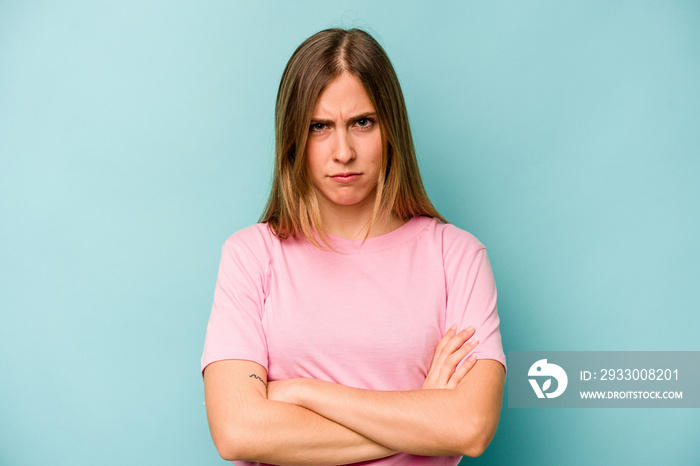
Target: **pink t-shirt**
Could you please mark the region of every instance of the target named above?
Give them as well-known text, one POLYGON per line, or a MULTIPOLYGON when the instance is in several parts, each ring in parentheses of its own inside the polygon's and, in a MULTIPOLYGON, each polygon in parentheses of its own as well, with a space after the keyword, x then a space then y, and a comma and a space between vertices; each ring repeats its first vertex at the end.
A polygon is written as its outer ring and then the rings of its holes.
MULTIPOLYGON (((496 305, 496 287, 484 246, 469 233, 430 217, 415 217, 393 232, 361 242, 331 237, 338 252, 320 250, 304 240, 290 239, 282 241, 270 232, 266 224, 257 224, 239 231, 229 238, 224 246, 201 365, 202 370, 215 360, 240 359, 257 362, 267 369, 269 380, 303 377, 320 379, 353 387, 375 390, 420 390, 428 372, 435 347, 446 330, 457 321, 460 329, 473 325, 480 343, 473 353, 480 359, 493 359, 505 364, 496 305)), ((456 465, 461 457, 422 457, 401 453, 391 457, 362 464, 383 465, 456 465)))

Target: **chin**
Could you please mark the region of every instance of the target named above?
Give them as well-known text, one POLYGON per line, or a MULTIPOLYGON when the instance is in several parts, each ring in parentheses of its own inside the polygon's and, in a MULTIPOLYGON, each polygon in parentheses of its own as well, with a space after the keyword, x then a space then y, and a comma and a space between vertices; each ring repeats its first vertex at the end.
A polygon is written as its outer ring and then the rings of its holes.
POLYGON ((361 203, 361 200, 333 200, 332 202, 337 205, 344 206, 352 206, 357 205, 361 203))
POLYGON ((355 206, 369 202, 369 203, 373 203, 373 196, 370 196, 370 193, 360 193, 356 192, 352 193, 349 192, 343 193, 334 192, 333 195, 329 195, 322 193, 323 197, 333 205, 346 207, 355 206))

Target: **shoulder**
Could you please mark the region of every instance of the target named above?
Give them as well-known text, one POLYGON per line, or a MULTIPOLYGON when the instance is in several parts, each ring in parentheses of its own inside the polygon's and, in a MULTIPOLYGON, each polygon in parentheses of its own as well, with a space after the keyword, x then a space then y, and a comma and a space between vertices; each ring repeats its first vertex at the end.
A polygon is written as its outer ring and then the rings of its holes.
POLYGON ((254 250, 254 251, 266 246, 275 241, 280 241, 270 229, 266 223, 258 223, 237 231, 228 238, 225 243, 226 245, 235 246, 244 246, 254 250))
POLYGON ((445 223, 435 218, 423 217, 422 221, 426 223, 425 234, 434 242, 439 243, 444 255, 447 256, 453 253, 458 253, 461 255, 469 255, 485 249, 485 246, 472 234, 452 224, 445 223))
POLYGON ((270 229, 266 223, 258 223, 237 231, 226 240, 223 247, 224 255, 230 254, 239 257, 247 257, 254 260, 261 266, 270 262, 270 258, 279 247, 280 240, 270 229))

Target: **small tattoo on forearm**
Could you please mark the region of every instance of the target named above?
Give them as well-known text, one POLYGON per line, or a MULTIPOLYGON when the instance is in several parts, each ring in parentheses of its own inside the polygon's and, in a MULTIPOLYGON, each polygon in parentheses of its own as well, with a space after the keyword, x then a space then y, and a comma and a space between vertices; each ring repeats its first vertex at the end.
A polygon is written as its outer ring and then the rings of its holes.
POLYGON ((250 374, 249 377, 254 378, 260 381, 267 389, 267 385, 263 379, 255 374, 250 374))

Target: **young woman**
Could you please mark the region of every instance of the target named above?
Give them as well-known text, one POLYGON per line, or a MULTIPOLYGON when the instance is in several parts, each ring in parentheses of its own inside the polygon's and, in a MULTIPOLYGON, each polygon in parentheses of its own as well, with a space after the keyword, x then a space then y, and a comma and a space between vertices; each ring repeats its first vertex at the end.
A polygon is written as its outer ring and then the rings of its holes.
POLYGON ((472 235, 446 223, 430 203, 420 179, 405 105, 397 77, 385 52, 373 38, 361 30, 329 29, 311 36, 294 52, 283 74, 276 104, 276 160, 272 191, 261 222, 236 233, 225 242, 202 361, 207 412, 212 437, 221 457, 245 464, 323 465, 362 462, 375 465, 457 465, 462 455, 478 456, 492 440, 498 421, 506 371, 496 308, 496 289, 485 249, 472 235))

